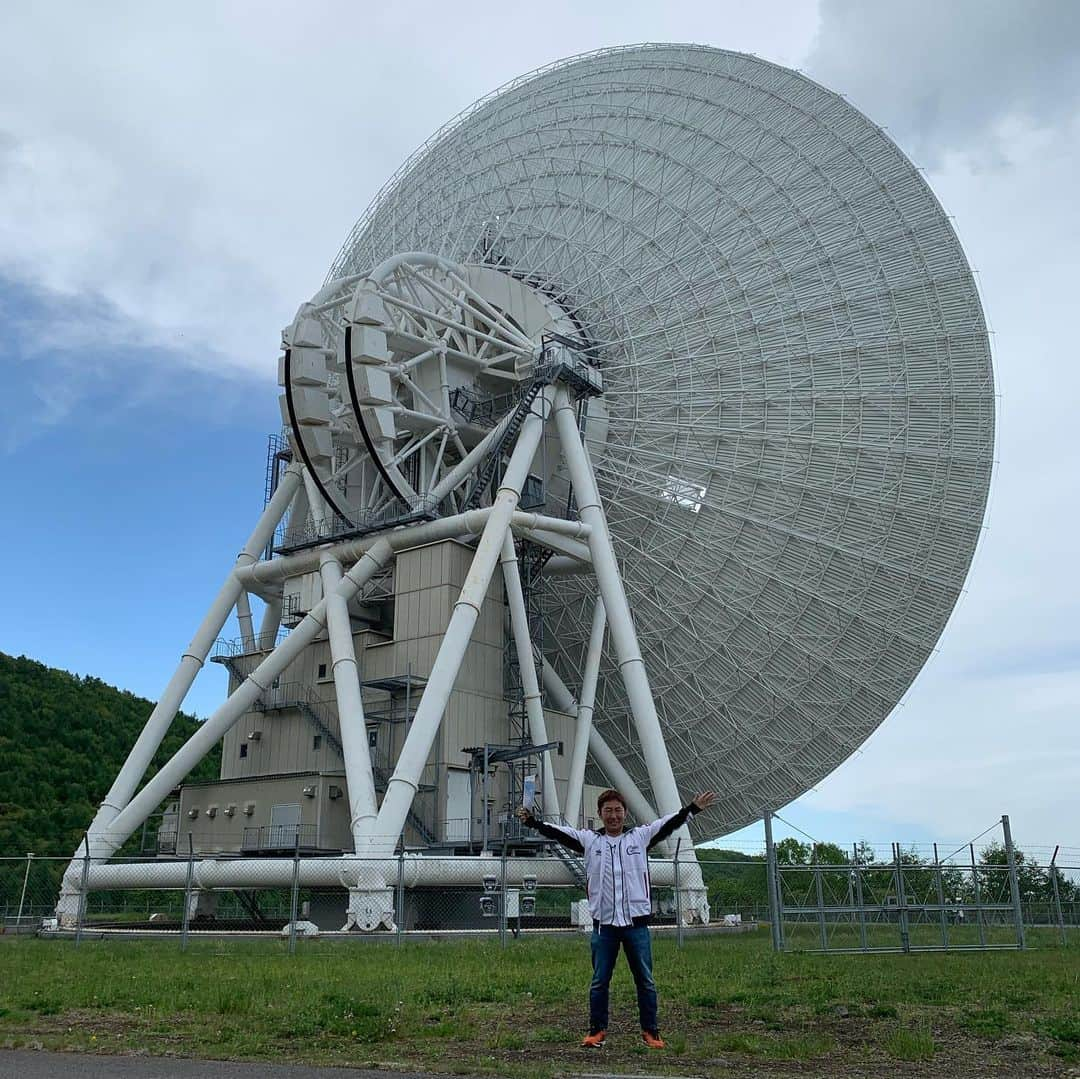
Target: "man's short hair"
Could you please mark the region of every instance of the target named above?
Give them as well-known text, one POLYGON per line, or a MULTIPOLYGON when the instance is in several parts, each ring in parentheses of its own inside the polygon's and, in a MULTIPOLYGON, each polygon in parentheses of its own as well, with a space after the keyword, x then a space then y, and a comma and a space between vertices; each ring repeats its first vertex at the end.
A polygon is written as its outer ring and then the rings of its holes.
POLYGON ((627 808, 625 799, 616 789, 606 789, 598 796, 597 807, 598 813, 602 811, 603 806, 610 801, 617 801, 623 806, 624 810, 627 808))

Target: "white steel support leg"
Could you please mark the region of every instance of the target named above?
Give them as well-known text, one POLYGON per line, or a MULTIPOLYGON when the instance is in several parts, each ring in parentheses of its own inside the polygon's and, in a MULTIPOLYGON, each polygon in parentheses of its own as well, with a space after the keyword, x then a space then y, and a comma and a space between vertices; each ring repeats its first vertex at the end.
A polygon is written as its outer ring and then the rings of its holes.
POLYGON ((487 591, 530 465, 540 442, 553 397, 552 389, 548 386, 536 400, 533 410, 524 421, 498 491, 492 505, 463 587, 452 614, 415 715, 382 802, 376 827, 377 843, 391 851, 402 830, 487 591))
MULTIPOLYGON (((350 828, 355 850, 359 850, 362 835, 371 831, 377 816, 377 798, 367 736, 359 677, 347 600, 337 593, 337 586, 342 577, 342 566, 330 549, 324 548, 320 553, 320 573, 326 606, 326 621, 331 653, 335 691, 350 808, 350 828)), ((305 468, 304 481, 309 503, 318 528, 322 532, 326 517, 325 502, 310 473, 305 468)))
POLYGON ((606 625, 606 613, 602 598, 596 597, 589 643, 583 675, 580 697, 577 707, 577 721, 569 773, 566 811, 568 823, 573 827, 580 827, 579 821, 582 799, 584 778, 601 656, 606 625))
MULTIPOLYGON (((589 542, 594 571, 605 606, 625 688, 655 797, 662 813, 676 812, 680 807, 679 795, 638 643, 631 612, 625 593, 611 541, 606 518, 568 394, 559 386, 555 403, 555 418, 561 446, 569 469, 580 518, 591 527, 589 542)), ((685 845, 690 845, 689 833, 681 829, 685 845)))
MULTIPOLYGON (((655 819, 660 815, 637 786, 595 727, 590 727, 589 738, 589 749, 596 763, 614 786, 625 798, 630 811, 639 822, 647 822, 655 819)), ((578 716, 578 703, 553 667, 544 659, 543 664, 543 682, 551 700, 556 708, 574 717, 578 716)))
MULTIPOLYGON (((108 857, 135 831, 158 805, 270 686, 275 678, 325 629, 326 601, 325 596, 265 659, 225 702, 217 709, 114 819, 108 832, 91 838, 91 858, 108 857)), ((384 567, 393 555, 389 541, 383 539, 376 542, 344 576, 334 589, 334 594, 348 600, 376 573, 384 567)))
POLYGON ((430 496, 434 503, 438 503, 443 499, 471 474, 490 449, 502 435, 513 417, 512 409, 496 425, 472 450, 431 489, 430 496))
MULTIPOLYGON (((536 745, 544 745, 549 741, 522 589, 518 562, 512 534, 509 530, 504 537, 500 561, 502 566, 505 589, 510 612, 511 625, 524 694, 524 700, 531 738, 536 745)), ((550 754, 545 751, 543 773, 543 803, 545 816, 559 819, 560 813, 556 784, 550 754)))
POLYGON ((241 635, 241 641, 244 652, 250 652, 254 650, 255 646, 253 622, 249 596, 246 590, 241 589, 237 599, 235 607, 241 635))
POLYGON ((320 568, 327 605, 327 622, 350 809, 350 824, 355 850, 359 849, 360 837, 373 829, 377 816, 377 799, 364 713, 347 600, 335 590, 342 576, 341 564, 327 554, 320 568))
POLYGON ((278 596, 266 604, 260 624, 256 645, 258 649, 272 649, 276 642, 277 634, 280 628, 283 606, 282 596, 278 596))
MULTIPOLYGON (((686 830, 682 829, 664 843, 664 849, 671 859, 678 850, 681 873, 680 918, 684 914, 705 924, 709 923, 710 913, 708 899, 696 853, 689 838, 683 838, 681 846, 678 841, 686 830)), ((626 800, 629 809, 640 822, 657 819, 657 812, 639 790, 616 756, 596 730, 592 727, 589 738, 589 748, 596 763, 626 800)), ((578 706, 570 691, 545 659, 543 666, 544 686, 556 708, 576 716, 578 706)))
POLYGON ((183 655, 179 666, 162 694, 100 807, 89 829, 90 839, 110 829, 115 818, 128 803, 173 720, 198 672, 202 669, 207 655, 243 590, 235 571, 257 562, 300 484, 300 467, 291 465, 286 471, 274 495, 267 506, 193 638, 183 655))

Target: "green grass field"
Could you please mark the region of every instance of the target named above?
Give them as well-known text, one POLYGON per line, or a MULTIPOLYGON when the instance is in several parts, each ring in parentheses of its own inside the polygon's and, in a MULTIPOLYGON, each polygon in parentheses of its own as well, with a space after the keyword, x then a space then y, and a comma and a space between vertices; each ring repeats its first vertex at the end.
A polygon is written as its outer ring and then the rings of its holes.
POLYGON ((1031 951, 908 955, 773 955, 765 929, 754 934, 692 938, 681 951, 667 936, 653 942, 666 1051, 647 1053, 638 1040, 632 981, 622 961, 612 991, 612 1034, 603 1050, 589 1052, 576 1046, 585 1025, 589 960, 587 939, 521 938, 503 950, 496 941, 388 943, 304 941, 291 958, 281 943, 193 940, 186 954, 172 941, 72 941, 6 940, 0 946, 0 1046, 150 1054, 418 1068, 441 1072, 544 1076, 591 1072, 715 1075, 881 1075, 1018 1076, 1067 1075, 1080 1065, 1080 949, 1054 947, 1034 933, 1031 951))

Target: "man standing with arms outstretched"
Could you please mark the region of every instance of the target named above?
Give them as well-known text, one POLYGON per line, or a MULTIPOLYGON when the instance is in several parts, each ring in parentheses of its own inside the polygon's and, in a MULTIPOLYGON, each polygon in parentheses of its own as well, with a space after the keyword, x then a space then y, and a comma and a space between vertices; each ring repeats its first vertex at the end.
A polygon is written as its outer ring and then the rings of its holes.
POLYGON ((590 1027, 582 1045, 595 1048, 603 1044, 608 1026, 609 986, 620 947, 624 950, 635 981, 643 1042, 650 1048, 664 1048, 658 1029, 656 985, 652 974, 651 938, 649 928, 651 897, 647 852, 684 824, 693 815, 708 808, 716 799, 715 792, 703 792, 677 812, 625 831, 626 804, 620 792, 609 788, 598 797, 598 811, 604 827, 594 831, 549 824, 535 818, 525 805, 516 811, 520 820, 546 837, 584 856, 588 902, 593 921, 592 948, 593 978, 590 987, 590 1027))

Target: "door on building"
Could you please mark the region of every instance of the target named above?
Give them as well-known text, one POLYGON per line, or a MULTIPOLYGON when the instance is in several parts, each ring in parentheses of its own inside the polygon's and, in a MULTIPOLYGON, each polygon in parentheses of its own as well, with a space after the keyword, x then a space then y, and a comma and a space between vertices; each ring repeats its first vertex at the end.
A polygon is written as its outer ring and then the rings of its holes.
POLYGON ((453 842, 470 840, 471 831, 471 773, 467 770, 450 768, 447 772, 447 789, 445 824, 445 840, 453 842))
POLYGON ((296 847, 300 830, 301 808, 300 804, 283 804, 271 806, 269 836, 267 846, 271 848, 291 848, 296 847))

